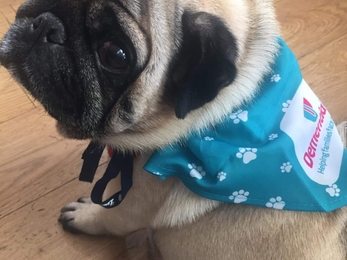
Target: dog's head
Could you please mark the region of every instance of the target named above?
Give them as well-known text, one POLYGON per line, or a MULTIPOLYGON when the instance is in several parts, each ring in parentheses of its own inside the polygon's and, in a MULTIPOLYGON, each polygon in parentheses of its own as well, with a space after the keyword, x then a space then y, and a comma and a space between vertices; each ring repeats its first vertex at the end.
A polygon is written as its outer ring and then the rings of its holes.
POLYGON ((249 1, 229 0, 172 0, 168 1, 158 0, 145 1, 135 0, 31 0, 20 6, 14 23, 0 45, 0 61, 25 88, 32 94, 57 121, 59 130, 65 137, 83 139, 91 138, 126 149, 138 149, 153 148, 172 142, 193 129, 205 126, 212 121, 220 119, 228 110, 250 96, 263 74, 267 69, 274 51, 274 36, 277 32, 271 5, 268 1, 255 1, 250 5, 249 1), (254 64, 249 86, 242 86, 243 80, 239 80, 239 84, 235 84, 235 79, 239 78, 254 53, 258 53, 258 64, 254 64), (252 37, 269 46, 260 59, 261 45, 254 51, 252 37), (264 21, 260 20, 261 12, 265 12, 264 21), (263 28, 273 28, 267 31, 263 28))

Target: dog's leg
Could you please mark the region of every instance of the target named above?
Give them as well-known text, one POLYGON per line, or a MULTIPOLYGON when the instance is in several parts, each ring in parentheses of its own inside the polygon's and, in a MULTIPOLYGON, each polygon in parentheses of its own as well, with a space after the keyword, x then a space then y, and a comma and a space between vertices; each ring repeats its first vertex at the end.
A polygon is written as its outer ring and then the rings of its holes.
MULTIPOLYGON (((80 232, 95 235, 105 234, 122 235, 126 235, 135 231, 148 227, 173 186, 177 180, 168 180, 164 181, 144 171, 142 167, 149 157, 145 156, 135 158, 134 163, 133 186, 128 193, 123 202, 115 208, 111 209, 106 209, 98 205, 93 204, 90 199, 80 199, 76 202, 70 203, 63 207, 59 219, 64 229, 74 233, 80 232)), ((119 190, 119 183, 115 180, 110 182, 105 192, 107 198, 119 190)))
POLYGON ((153 229, 142 229, 131 234, 126 237, 125 241, 126 247, 124 251, 119 255, 117 255, 116 259, 139 260, 163 260, 163 259, 154 241, 153 236, 153 229))
POLYGON ((340 123, 337 127, 339 133, 341 137, 345 147, 347 148, 347 121, 340 123))

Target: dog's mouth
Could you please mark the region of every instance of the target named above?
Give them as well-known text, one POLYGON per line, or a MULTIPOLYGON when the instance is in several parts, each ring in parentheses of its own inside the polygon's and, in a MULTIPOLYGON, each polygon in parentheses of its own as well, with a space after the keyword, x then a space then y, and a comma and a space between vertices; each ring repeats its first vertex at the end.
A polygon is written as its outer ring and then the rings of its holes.
POLYGON ((119 32, 110 31, 107 25, 103 25, 99 17, 107 17, 114 24, 118 23, 113 13, 107 10, 90 21, 89 25, 86 24, 86 13, 87 7, 67 8, 52 2, 50 6, 41 11, 45 4, 41 3, 36 6, 28 3, 18 10, 15 22, 0 43, 0 64, 8 69, 14 78, 28 90, 32 96, 40 102, 48 113, 58 121, 58 129, 61 134, 69 138, 81 139, 94 138, 104 134, 104 127, 108 114, 128 85, 132 70, 132 65, 135 58, 135 52, 129 39, 119 32))

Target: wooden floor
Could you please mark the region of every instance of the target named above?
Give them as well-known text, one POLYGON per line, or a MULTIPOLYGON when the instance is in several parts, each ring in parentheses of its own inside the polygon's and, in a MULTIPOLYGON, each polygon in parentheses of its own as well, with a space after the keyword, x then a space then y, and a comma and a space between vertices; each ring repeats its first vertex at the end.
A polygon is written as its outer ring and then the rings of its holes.
MULTIPOLYGON (((91 188, 88 184, 78 183, 77 177, 81 164, 81 153, 85 147, 85 142, 65 140, 56 133, 54 122, 32 98, 18 85, 10 77, 4 68, 0 68, 0 260, 45 259, 83 260, 88 259, 116 259, 122 243, 117 239, 70 235, 62 231, 57 221, 60 207, 82 195, 88 195, 91 188)), ((282 26, 283 36, 298 57, 305 79, 326 105, 337 122, 347 120, 347 0, 275 0, 278 16, 282 26)), ((14 17, 21 0, 0 0, 0 38, 7 30, 14 17)))

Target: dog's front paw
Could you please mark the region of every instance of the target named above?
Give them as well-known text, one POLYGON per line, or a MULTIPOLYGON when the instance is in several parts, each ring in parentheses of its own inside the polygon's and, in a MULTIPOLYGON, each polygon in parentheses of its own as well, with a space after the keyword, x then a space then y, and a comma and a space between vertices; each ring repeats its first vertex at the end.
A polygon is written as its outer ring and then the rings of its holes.
POLYGON ((60 216, 58 220, 62 225, 64 230, 68 231, 75 234, 84 233, 88 234, 95 235, 105 234, 106 232, 102 224, 100 212, 103 208, 98 205, 93 204, 89 198, 81 198, 74 202, 68 204, 62 208, 60 216))

